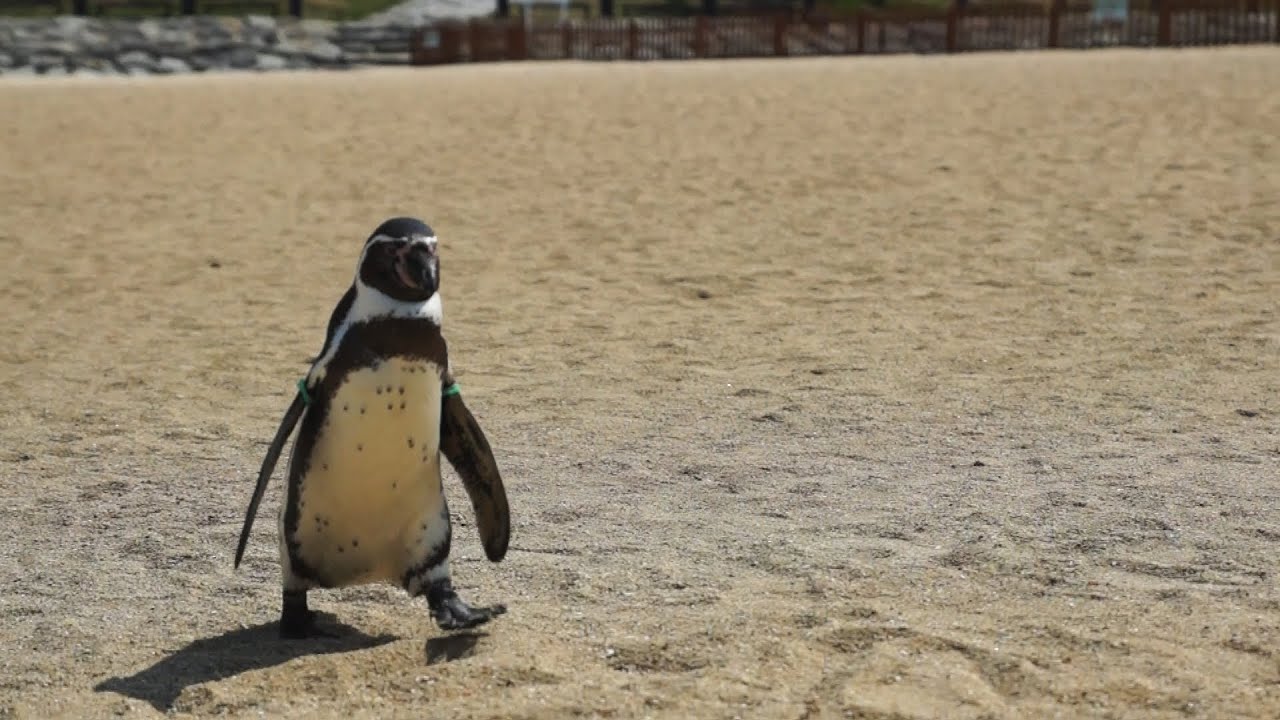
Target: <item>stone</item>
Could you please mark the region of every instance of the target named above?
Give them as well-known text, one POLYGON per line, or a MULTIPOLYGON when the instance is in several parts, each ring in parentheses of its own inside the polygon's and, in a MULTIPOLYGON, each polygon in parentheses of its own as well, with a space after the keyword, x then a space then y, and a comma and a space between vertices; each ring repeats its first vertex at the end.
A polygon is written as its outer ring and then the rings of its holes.
POLYGON ((65 37, 73 37, 78 35, 85 31, 89 24, 89 19, 85 17, 68 15, 55 18, 56 25, 60 34, 65 37))
POLYGON ((96 30, 87 30, 79 35, 77 41, 82 50, 91 50, 96 51, 114 49, 115 44, 111 35, 106 32, 94 29, 96 30))
POLYGON ((335 34, 338 26, 335 22, 327 20, 309 19, 302 19, 295 27, 300 31, 303 36, 312 37, 329 37, 335 34))
POLYGON ((106 74, 188 73, 231 68, 269 71, 318 67, 343 69, 364 64, 407 64, 410 26, 399 20, 341 22, 325 19, 301 19, 250 15, 246 16, 187 16, 142 18, 69 16, 19 19, 0 17, 0 71, 26 67, 33 73, 60 67, 69 72, 91 71, 106 74))
POLYGON ((164 74, 185 73, 190 72, 191 68, 189 64, 183 60, 175 57, 166 56, 161 58, 156 65, 156 71, 164 74))
POLYGON ((148 53, 139 50, 135 50, 124 53, 117 58, 117 63, 124 68, 132 68, 136 67, 141 68, 150 69, 154 62, 153 58, 148 53))
POLYGON ((235 47, 226 55, 227 61, 227 65, 232 68, 241 69, 247 69, 257 66, 258 58, 257 52, 253 49, 248 47, 235 47))
POLYGON ((66 62, 63 56, 59 54, 53 54, 41 52, 33 55, 28 59, 28 64, 34 68, 36 72, 43 73, 47 72, 50 68, 57 67, 66 68, 66 62))
POLYGON ((269 71, 282 70, 288 68, 288 63, 286 59, 277 55, 266 53, 258 55, 256 59, 256 68, 261 71, 269 71))
POLYGON ((322 63, 335 63, 343 59, 344 54, 343 49, 334 44, 326 41, 320 41, 306 49, 305 56, 310 60, 322 63))
POLYGON ((277 28, 277 23, 273 17, 261 15, 248 15, 245 19, 245 26, 253 30, 260 32, 275 32, 277 28))
POLYGON ((117 71, 110 59, 95 57, 80 57, 75 59, 74 65, 77 71, 96 72, 102 74, 113 74, 117 71))
POLYGON ((161 27, 157 21, 152 19, 145 19, 140 21, 136 24, 135 29, 142 37, 149 41, 155 41, 163 32, 161 27))

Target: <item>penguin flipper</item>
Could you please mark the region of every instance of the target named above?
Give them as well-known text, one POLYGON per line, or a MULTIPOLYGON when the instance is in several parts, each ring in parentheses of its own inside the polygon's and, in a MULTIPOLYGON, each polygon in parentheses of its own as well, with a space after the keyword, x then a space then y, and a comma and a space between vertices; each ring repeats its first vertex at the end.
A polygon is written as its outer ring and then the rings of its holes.
POLYGON ((493 562, 502 561, 508 548, 510 529, 509 507, 502 478, 492 451, 480 426, 459 395, 455 394, 443 398, 440 431, 440 449, 461 479, 474 509, 481 538, 488 559, 493 562))
POLYGON ((265 455, 255 489, 247 510, 235 557, 234 567, 239 567, 259 505, 285 443, 301 416, 306 403, 301 392, 298 392, 283 417, 276 434, 265 455))

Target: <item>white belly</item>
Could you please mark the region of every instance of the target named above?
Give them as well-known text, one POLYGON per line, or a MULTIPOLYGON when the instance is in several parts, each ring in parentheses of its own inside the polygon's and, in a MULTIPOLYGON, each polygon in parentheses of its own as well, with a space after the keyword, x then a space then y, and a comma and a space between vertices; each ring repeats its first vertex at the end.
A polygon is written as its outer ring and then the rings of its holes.
POLYGON ((296 536, 302 560, 333 586, 385 581, 400 583, 406 570, 420 564, 444 538, 448 531, 447 520, 441 520, 444 508, 439 463, 440 369, 432 363, 391 359, 380 366, 351 372, 334 396, 312 453, 310 468, 299 490, 299 510, 296 536))

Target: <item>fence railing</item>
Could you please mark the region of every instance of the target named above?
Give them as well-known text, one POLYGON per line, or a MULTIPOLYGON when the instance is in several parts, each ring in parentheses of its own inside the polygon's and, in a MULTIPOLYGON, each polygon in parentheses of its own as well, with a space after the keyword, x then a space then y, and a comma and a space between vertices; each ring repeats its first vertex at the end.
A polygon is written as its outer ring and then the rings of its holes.
POLYGON ((802 17, 784 14, 674 18, 600 18, 549 23, 499 19, 436 22, 416 29, 411 38, 411 64, 419 65, 470 62, 567 59, 628 60, 757 57, 880 53, 949 53, 977 51, 1132 46, 1188 46, 1280 42, 1280 0, 1156 0, 1153 8, 1131 9, 1118 17, 1059 0, 1042 5, 1023 2, 968 7, 862 10, 852 14, 802 17))

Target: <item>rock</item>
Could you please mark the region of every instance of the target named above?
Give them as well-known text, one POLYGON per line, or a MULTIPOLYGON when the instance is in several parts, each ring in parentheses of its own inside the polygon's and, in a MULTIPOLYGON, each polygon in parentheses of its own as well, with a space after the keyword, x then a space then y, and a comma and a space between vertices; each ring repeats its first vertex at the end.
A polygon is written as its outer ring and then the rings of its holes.
POLYGON ((379 53, 392 54, 397 53, 405 55, 405 62, 408 62, 409 42, 409 38, 396 41, 386 41, 375 43, 374 50, 379 53))
POLYGON ((81 56, 73 58, 68 58, 67 64, 71 70, 78 72, 83 71, 97 72, 103 74, 112 74, 116 73, 116 68, 111 59, 107 58, 87 56, 81 56))
POLYGON ((126 70, 140 69, 146 72, 150 71, 154 65, 154 60, 151 55, 143 51, 136 50, 122 54, 116 59, 119 66, 126 70))
POLYGON ((373 46, 367 43, 351 42, 340 43, 346 54, 351 55, 360 55, 373 52, 373 46))
POLYGON ((256 66, 258 61, 258 56, 256 51, 248 47, 238 47, 233 49, 226 55, 227 61, 227 65, 232 68, 241 69, 248 69, 256 66))
POLYGON ((192 71, 190 65, 182 59, 167 56, 161 58, 156 66, 156 71, 164 74, 185 73, 192 71))
POLYGON ((77 41, 82 52, 86 51, 98 53, 99 52, 115 52, 116 46, 111 35, 105 32, 94 30, 87 30, 80 34, 77 41))
POLYGON ((266 53, 258 55, 256 59, 256 68, 261 71, 269 71, 282 70, 288 68, 288 63, 286 59, 277 55, 266 53))
POLYGON ((63 56, 59 54, 51 54, 42 52, 29 57, 28 64, 34 68, 37 73, 43 74, 52 68, 57 67, 66 69, 66 62, 63 56))
POLYGON ((78 35, 85 31, 89 24, 89 18, 80 16, 73 16, 72 15, 55 17, 55 21, 59 34, 65 37, 73 37, 78 35))
POLYGON ((158 22, 152 19, 145 19, 140 21, 136 24, 135 29, 140 35, 148 41, 154 41, 162 35, 162 30, 158 22))
POLYGON ((310 60, 321 63, 335 63, 343 59, 344 54, 342 48, 332 43, 325 41, 321 41, 314 44, 306 50, 305 55, 310 60))
POLYGON ((304 19, 294 25, 295 30, 300 31, 301 35, 309 37, 330 37, 335 34, 338 26, 335 22, 327 20, 309 19, 304 19))
MULTIPOLYGON (((28 67, 28 74, 60 68, 69 72, 91 71, 106 74, 188 73, 230 68, 268 71, 317 67, 345 68, 366 64, 407 64, 412 23, 404 13, 391 13, 378 20, 354 22, 255 15, 242 16, 179 16, 139 18, 66 16, 43 18, 0 18, 0 71, 28 67)), ((440 0, 460 6, 472 0, 440 0)))
POLYGON ((277 30, 277 25, 276 21, 273 17, 261 15, 248 15, 245 19, 245 26, 256 31, 264 33, 269 32, 273 33, 277 30))

